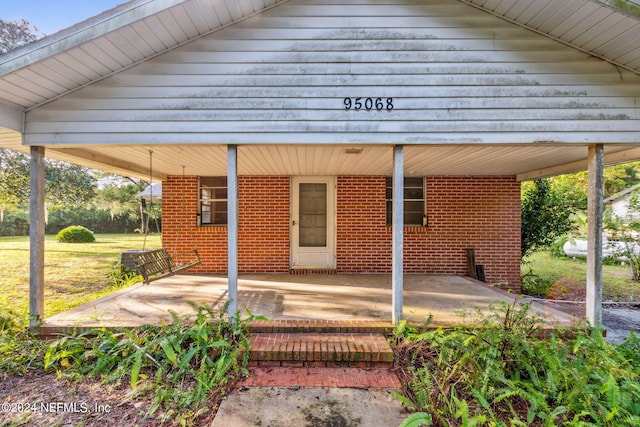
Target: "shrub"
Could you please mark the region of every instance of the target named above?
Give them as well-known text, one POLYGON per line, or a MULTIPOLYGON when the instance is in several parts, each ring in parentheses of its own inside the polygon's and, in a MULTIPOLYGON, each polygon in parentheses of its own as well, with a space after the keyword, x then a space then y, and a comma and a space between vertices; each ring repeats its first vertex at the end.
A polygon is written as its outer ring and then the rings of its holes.
POLYGON ((526 295, 538 297, 546 297, 550 295, 550 290, 554 283, 556 282, 557 278, 549 275, 540 275, 530 270, 527 273, 521 276, 521 292, 526 295))
POLYGON ((69 226, 58 233, 56 237, 57 241, 65 243, 89 243, 95 241, 95 237, 92 231, 82 226, 69 226))
POLYGON ((607 344, 598 329, 592 331, 577 329, 561 334, 552 333, 546 338, 539 338, 540 319, 529 312, 529 306, 517 304, 504 305, 488 315, 477 314, 473 326, 448 330, 405 331, 402 336, 403 342, 397 349, 398 363, 403 366, 395 371, 404 376, 405 389, 399 399, 425 416, 415 415, 413 420, 430 421, 435 425, 531 426, 635 426, 640 425, 640 380, 635 353, 638 340, 633 336, 620 348, 607 344))

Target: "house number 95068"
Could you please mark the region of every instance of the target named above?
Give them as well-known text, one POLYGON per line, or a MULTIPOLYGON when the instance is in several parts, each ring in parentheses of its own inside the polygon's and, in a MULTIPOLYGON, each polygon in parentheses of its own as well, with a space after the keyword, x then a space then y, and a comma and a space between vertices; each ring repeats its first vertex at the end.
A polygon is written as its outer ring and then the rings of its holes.
POLYGON ((345 110, 350 110, 352 109, 357 111, 363 109, 368 111, 376 109, 374 110, 380 111, 385 109, 389 111, 394 109, 393 102, 393 98, 344 98, 345 110))

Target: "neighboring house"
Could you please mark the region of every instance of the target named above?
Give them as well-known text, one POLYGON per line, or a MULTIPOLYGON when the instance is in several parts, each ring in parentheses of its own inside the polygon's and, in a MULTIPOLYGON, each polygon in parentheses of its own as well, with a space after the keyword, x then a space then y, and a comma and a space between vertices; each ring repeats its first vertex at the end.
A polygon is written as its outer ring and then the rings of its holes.
POLYGON ((604 206, 611 206, 612 213, 619 218, 631 218, 640 216, 640 212, 629 212, 629 202, 632 196, 640 194, 640 184, 638 184, 622 191, 604 200, 604 206))
MULTIPOLYGON (((520 181, 590 168, 595 177, 601 174, 601 164, 640 159, 640 20, 594 0, 501 1, 467 0, 384 1, 364 0, 133 0, 73 27, 0 57, 0 146, 31 152, 36 172, 42 155, 127 175, 150 176, 163 182, 163 244, 170 252, 198 248, 203 259, 198 271, 229 273, 231 290, 238 272, 272 272, 393 273, 394 299, 402 289, 402 273, 466 274, 466 248, 475 248, 476 263, 483 264, 487 281, 518 290, 520 277, 520 181)), ((32 215, 38 219, 37 196, 32 215)), ((37 195, 37 178, 32 193, 37 195)))

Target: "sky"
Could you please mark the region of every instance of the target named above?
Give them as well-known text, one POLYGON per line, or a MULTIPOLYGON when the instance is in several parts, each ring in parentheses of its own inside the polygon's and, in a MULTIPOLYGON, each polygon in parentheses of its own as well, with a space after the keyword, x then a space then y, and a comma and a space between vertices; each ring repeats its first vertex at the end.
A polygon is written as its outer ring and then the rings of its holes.
POLYGON ((17 21, 24 19, 37 28, 37 34, 49 35, 53 33, 125 2, 127 0, 0 0, 0 19, 8 21, 17 21))

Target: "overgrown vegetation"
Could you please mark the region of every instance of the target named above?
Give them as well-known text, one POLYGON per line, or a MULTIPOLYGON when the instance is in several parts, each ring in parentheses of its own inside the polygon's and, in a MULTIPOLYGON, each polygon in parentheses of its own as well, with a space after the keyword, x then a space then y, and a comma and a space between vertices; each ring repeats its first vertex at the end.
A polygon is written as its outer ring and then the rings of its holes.
POLYGON ((442 426, 635 426, 640 425, 640 353, 636 351, 640 346, 640 338, 632 334, 623 345, 615 346, 607 344, 598 330, 576 330, 569 333, 555 332, 546 338, 538 338, 540 319, 530 313, 528 305, 501 306, 491 315, 475 314, 476 327, 447 330, 417 330, 403 324, 396 330, 398 371, 405 385, 400 399, 416 412, 407 419, 403 426, 433 425, 442 426))
POLYGON ((530 266, 528 271, 521 276, 521 292, 525 295, 537 297, 546 297, 550 295, 550 291, 558 277, 554 275, 546 273, 539 274, 534 272, 530 266))
POLYGON ((21 316, 16 312, 5 308, 0 310, 0 378, 5 374, 22 375, 32 370, 41 369, 43 366, 43 357, 47 344, 33 336, 26 327, 27 322, 25 317, 21 316))
POLYGON ((56 241, 63 243, 89 243, 95 241, 95 237, 92 231, 82 226, 70 226, 61 230, 56 236, 56 241))
POLYGON ((195 315, 180 317, 172 313, 172 324, 161 326, 144 326, 128 330, 124 329, 113 330, 95 329, 77 336, 67 336, 52 342, 39 341, 28 335, 22 327, 12 321, 14 313, 0 316, 0 375, 25 373, 31 370, 55 371, 60 377, 73 381, 96 377, 108 383, 127 383, 131 390, 129 398, 151 393, 154 401, 145 416, 173 425, 197 425, 198 418, 204 415, 223 398, 237 376, 244 372, 247 364, 249 339, 248 323, 256 317, 248 312, 242 319, 239 313, 231 320, 226 314, 226 307, 215 310, 206 305, 192 305, 195 315))

